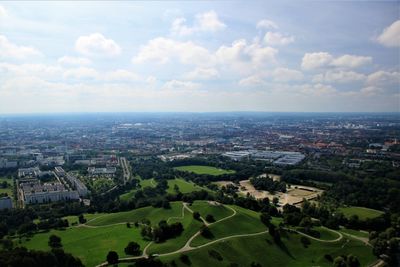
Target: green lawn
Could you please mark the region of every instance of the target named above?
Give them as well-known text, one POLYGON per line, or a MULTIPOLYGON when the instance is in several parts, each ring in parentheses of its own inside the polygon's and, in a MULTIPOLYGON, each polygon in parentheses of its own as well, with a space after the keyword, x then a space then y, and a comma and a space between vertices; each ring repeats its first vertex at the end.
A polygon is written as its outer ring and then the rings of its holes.
POLYGON ((189 193, 195 191, 205 190, 209 191, 209 189, 205 188, 195 184, 196 183, 186 181, 186 180, 179 178, 177 178, 173 180, 168 180, 168 186, 167 193, 172 194, 176 194, 176 191, 174 190, 174 186, 177 185, 179 189, 180 192, 184 194, 187 193, 189 193))
POLYGON ((101 226, 119 223, 133 222, 140 221, 146 218, 150 220, 153 225, 158 224, 158 222, 162 220, 166 220, 171 217, 181 216, 182 204, 181 202, 171 202, 171 209, 156 208, 150 207, 146 207, 124 212, 112 213, 97 217, 96 219, 88 222, 87 224, 91 226, 101 226))
MULTIPOLYGON (((364 245, 360 242, 350 239, 344 239, 338 242, 331 243, 327 243, 311 240, 311 244, 308 248, 304 248, 300 241, 300 234, 288 234, 287 238, 282 238, 283 243, 282 247, 275 244, 269 234, 264 234, 259 236, 235 238, 231 239, 185 253, 188 255, 193 267, 211 266, 215 267, 224 266, 229 266, 230 263, 235 263, 239 266, 249 266, 253 262, 257 262, 264 266, 284 266, 297 267, 312 266, 331 267, 333 264, 324 258, 324 254, 329 254, 334 258, 340 255, 345 255, 352 254, 357 256, 362 266, 367 266, 375 260, 370 247, 364 245), (209 256, 209 250, 215 250, 222 256, 223 260, 219 261, 209 256)), ((174 260, 178 267, 188 266, 180 262, 179 255, 174 255, 160 258, 165 262, 170 262, 174 260)))
POLYGON ((0 178, 0 183, 3 183, 5 181, 7 182, 9 186, 6 188, 0 188, 0 194, 3 193, 8 193, 6 194, 10 197, 13 197, 13 181, 12 179, 4 178, 0 178))
POLYGON ((369 233, 364 231, 352 230, 354 229, 341 228, 340 231, 341 232, 345 233, 359 237, 365 238, 369 238, 369 233))
POLYGON ((338 209, 341 212, 348 218, 353 215, 357 215, 360 220, 364 220, 368 218, 375 218, 383 214, 384 212, 377 210, 362 207, 358 207, 352 206, 354 207, 342 207, 338 209))
POLYGON ((45 250, 49 250, 48 243, 49 235, 54 234, 61 237, 64 250, 71 253, 75 256, 79 257, 86 266, 95 266, 106 260, 107 253, 111 250, 115 250, 122 257, 126 257, 124 250, 129 241, 133 241, 138 242, 143 250, 147 242, 143 240, 140 234, 140 228, 127 228, 126 225, 115 225, 113 226, 97 228, 73 227, 63 230, 52 230, 49 232, 34 235, 30 240, 22 239, 21 245, 30 249, 45 250))
POLYGON ((261 222, 259 218, 259 213, 236 206, 230 206, 237 211, 236 215, 220 223, 213 224, 209 228, 213 234, 213 238, 209 239, 199 236, 194 239, 191 245, 195 247, 209 242, 209 241, 232 235, 244 234, 261 232, 266 230, 266 227, 261 222))
POLYGON ((206 201, 196 201, 189 207, 194 211, 195 211, 199 212, 202 217, 205 218, 208 214, 213 215, 213 216, 216 221, 231 215, 233 214, 233 211, 228 208, 224 205, 220 205, 210 204, 206 201))
MULTIPOLYGON (((134 196, 137 190, 136 188, 132 189, 130 191, 120 195, 120 199, 123 201, 127 201, 131 200, 134 196)), ((142 180, 140 178, 140 182, 141 188, 148 187, 155 187, 156 185, 156 183, 154 179, 150 179, 142 180)))
MULTIPOLYGON (((136 228, 133 224, 130 229, 124 224, 129 221, 133 222, 148 218, 154 226, 161 220, 168 220, 168 223, 181 222, 184 227, 184 231, 180 236, 158 244, 153 243, 148 250, 148 254, 161 254, 175 251, 183 247, 189 238, 195 234, 200 228, 202 223, 193 219, 192 213, 183 208, 182 202, 171 202, 171 209, 146 207, 130 211, 110 214, 84 214, 89 226, 70 227, 65 230, 52 230, 48 232, 35 234, 31 239, 22 238, 20 245, 25 246, 31 249, 48 250, 48 239, 51 234, 55 234, 61 237, 64 250, 80 258, 87 267, 95 266, 104 261, 108 251, 115 250, 121 258, 125 257, 124 248, 130 241, 138 242, 143 250, 147 243, 140 235, 140 227, 136 228)), ((370 248, 357 240, 345 236, 341 241, 329 243, 311 240, 311 245, 305 249, 300 241, 301 235, 293 233, 282 235, 283 245, 279 246, 273 242, 269 234, 263 234, 251 237, 242 237, 229 239, 185 253, 190 257, 192 267, 213 266, 227 266, 231 263, 236 263, 240 266, 249 266, 254 260, 264 266, 333 266, 323 256, 328 253, 334 258, 339 255, 355 254, 364 267, 375 260, 370 248), (223 261, 218 261, 209 255, 209 249, 215 250, 222 255, 223 261)), ((258 233, 267 229, 260 221, 259 213, 235 206, 228 206, 236 210, 237 214, 229 219, 211 225, 210 229, 214 236, 211 240, 199 236, 194 239, 190 246, 195 247, 219 238, 240 234, 258 233)), ((213 205, 206 201, 195 201, 190 207, 193 211, 198 211, 203 215, 212 214, 217 220, 231 215, 232 211, 225 206, 219 206, 213 205)), ((337 239, 338 235, 322 228, 315 228, 321 232, 321 238, 327 240, 337 239)), ((178 266, 183 266, 178 254, 159 258, 166 262, 175 261, 178 266)), ((71 222, 77 221, 77 216, 68 216, 67 219, 71 222)), ((278 223, 282 219, 273 218, 273 223, 278 223)))
POLYGON ((202 223, 194 219, 193 218, 192 213, 185 209, 184 212, 184 219, 179 218, 175 218, 168 221, 168 223, 180 222, 183 224, 184 232, 179 236, 162 243, 154 243, 149 247, 148 252, 150 254, 155 254, 172 252, 182 248, 189 239, 192 236, 199 230, 202 225, 202 223))
POLYGON ((175 167, 175 169, 182 171, 192 172, 198 174, 205 174, 212 175, 216 176, 224 174, 231 174, 236 172, 232 170, 226 170, 213 167, 209 166, 195 165, 188 165, 190 166, 185 166, 175 167))

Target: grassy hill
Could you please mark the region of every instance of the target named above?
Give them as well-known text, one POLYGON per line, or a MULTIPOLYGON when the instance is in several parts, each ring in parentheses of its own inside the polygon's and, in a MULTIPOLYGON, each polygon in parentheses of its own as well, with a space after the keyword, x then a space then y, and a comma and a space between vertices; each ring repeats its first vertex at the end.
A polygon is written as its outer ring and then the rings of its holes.
POLYGON ((353 215, 357 215, 360 220, 364 220, 368 218, 375 218, 383 214, 384 212, 377 210, 361 207, 351 206, 353 207, 342 207, 338 209, 341 212, 348 218, 352 216, 353 215))
MULTIPOLYGON (((259 213, 235 206, 229 206, 207 201, 196 201, 191 205, 175 202, 171 203, 171 209, 166 209, 147 207, 135 210, 110 214, 85 214, 88 221, 85 225, 72 226, 64 230, 54 230, 44 233, 39 233, 30 238, 22 238, 20 244, 32 249, 49 250, 48 239, 51 234, 55 234, 61 237, 65 251, 72 253, 80 258, 86 266, 95 266, 105 261, 108 251, 115 250, 121 258, 129 257, 124 253, 124 247, 131 241, 139 242, 142 250, 150 243, 142 239, 140 232, 141 228, 133 225, 128 229, 126 222, 140 221, 144 218, 150 219, 152 225, 156 225, 160 220, 167 220, 168 223, 181 222, 185 229, 180 236, 162 243, 151 243, 147 249, 147 255, 157 255, 162 261, 169 262, 173 260, 179 266, 184 266, 179 257, 182 248, 186 247, 186 253, 190 259, 193 267, 212 266, 227 266, 231 263, 236 263, 240 266, 249 266, 251 262, 256 261, 265 266, 329 266, 333 264, 325 259, 324 255, 329 254, 333 257, 350 254, 356 255, 364 266, 372 262, 374 258, 370 248, 359 241, 346 236, 335 242, 327 242, 338 238, 337 234, 325 229, 317 229, 321 234, 322 241, 310 240, 312 244, 305 248, 300 241, 301 234, 289 233, 282 235, 282 244, 278 245, 273 241, 268 233, 263 233, 267 228, 259 221, 259 213), (214 236, 208 239, 203 237, 198 233, 203 223, 193 218, 193 211, 199 211, 203 218, 210 213, 217 221, 208 226, 214 236), (210 250, 215 250, 221 255, 222 261, 209 256, 210 250)), ((71 223, 77 221, 77 216, 68 216, 67 218, 71 223)), ((273 217, 273 222, 277 225, 281 219, 273 217)))
POLYGON ((185 166, 175 167, 175 169, 182 171, 192 172, 198 174, 205 174, 212 175, 216 176, 224 174, 228 174, 235 173, 235 171, 231 170, 226 170, 213 167, 209 166, 195 165, 187 165, 189 166, 185 166))

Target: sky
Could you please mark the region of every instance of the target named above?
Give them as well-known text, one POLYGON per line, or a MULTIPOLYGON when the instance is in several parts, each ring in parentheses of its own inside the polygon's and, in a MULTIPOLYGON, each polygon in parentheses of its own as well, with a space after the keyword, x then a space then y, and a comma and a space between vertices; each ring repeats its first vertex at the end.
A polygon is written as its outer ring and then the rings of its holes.
POLYGON ((101 2, 0 2, 0 114, 21 113, 99 112, 162 112, 274 111, 281 112, 400 112, 400 1, 322 1, 255 1, 169 2, 165 1, 101 2))

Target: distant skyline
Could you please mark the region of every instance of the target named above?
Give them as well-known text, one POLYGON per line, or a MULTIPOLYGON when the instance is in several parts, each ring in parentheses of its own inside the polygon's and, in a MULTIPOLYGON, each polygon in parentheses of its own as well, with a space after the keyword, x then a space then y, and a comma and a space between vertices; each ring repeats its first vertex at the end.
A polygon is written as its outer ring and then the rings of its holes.
POLYGON ((0 114, 35 113, 120 112, 196 112, 251 111, 282 112, 400 112, 400 3, 396 1, 274 1, 153 2, 136 2, 0 2, 0 114))

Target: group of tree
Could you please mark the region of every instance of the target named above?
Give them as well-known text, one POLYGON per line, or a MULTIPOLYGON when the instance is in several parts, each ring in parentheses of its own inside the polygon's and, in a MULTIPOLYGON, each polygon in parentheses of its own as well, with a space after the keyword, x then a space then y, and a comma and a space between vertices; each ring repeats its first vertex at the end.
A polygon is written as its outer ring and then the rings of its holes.
POLYGON ((19 247, 14 249, 8 250, 0 250, 0 266, 16 267, 23 266, 30 266, 53 267, 55 266, 60 267, 68 267, 72 266, 77 267, 83 267, 83 265, 79 258, 76 258, 70 254, 64 252, 61 248, 53 249, 50 251, 41 251, 29 250, 23 247, 19 247))
POLYGON ((286 183, 284 182, 274 180, 268 177, 255 177, 250 179, 251 184, 258 190, 260 190, 269 191, 270 193, 281 192, 285 193, 286 191, 286 183))
POLYGON ((179 222, 169 224, 164 220, 163 220, 159 222, 157 226, 153 227, 149 225, 146 225, 142 227, 141 233, 142 237, 148 240, 151 240, 157 243, 160 243, 172 238, 179 236, 183 231, 184 230, 183 225, 179 222))

